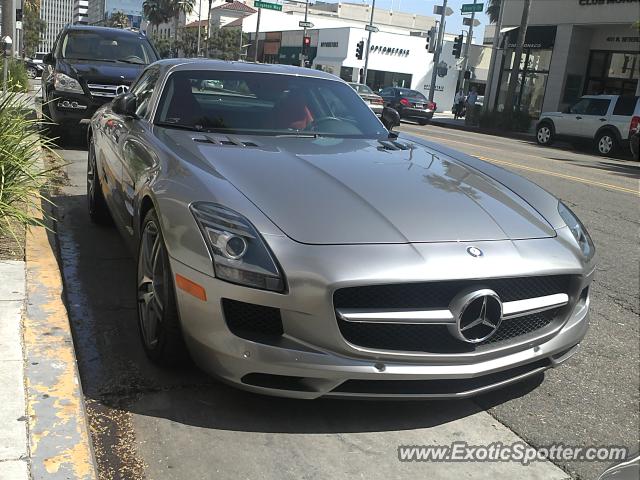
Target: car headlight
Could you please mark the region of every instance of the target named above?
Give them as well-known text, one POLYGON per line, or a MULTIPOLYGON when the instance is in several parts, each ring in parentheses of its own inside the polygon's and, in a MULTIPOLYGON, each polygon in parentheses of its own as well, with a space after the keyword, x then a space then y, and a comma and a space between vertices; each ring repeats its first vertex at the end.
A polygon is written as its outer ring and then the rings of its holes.
POLYGON ((587 261, 592 259, 595 253, 595 247, 586 229, 574 213, 563 203, 559 201, 558 208, 558 212, 572 233, 582 252, 587 261))
POLYGON ((63 73, 57 72, 54 76, 54 86, 55 90, 62 92, 79 93, 84 93, 82 88, 79 82, 75 79, 63 73))
POLYGON ((216 204, 201 202, 195 202, 190 207, 213 259, 215 275, 221 279, 234 283, 267 290, 278 291, 284 291, 284 280, 273 256, 260 235, 249 221, 237 212, 216 204))

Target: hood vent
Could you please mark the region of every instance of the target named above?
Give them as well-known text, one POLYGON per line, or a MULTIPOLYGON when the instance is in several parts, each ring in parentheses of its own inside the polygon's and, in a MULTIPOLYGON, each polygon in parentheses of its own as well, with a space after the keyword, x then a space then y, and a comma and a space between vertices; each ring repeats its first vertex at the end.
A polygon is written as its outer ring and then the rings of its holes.
POLYGON ((380 145, 376 148, 381 151, 389 151, 408 150, 411 148, 407 145, 396 141, 387 141, 379 140, 380 145))
POLYGON ((217 138, 206 135, 202 135, 204 136, 193 137, 192 140, 198 143, 206 143, 216 145, 232 146, 245 147, 258 147, 258 145, 253 142, 244 142, 228 136, 221 138, 217 138))

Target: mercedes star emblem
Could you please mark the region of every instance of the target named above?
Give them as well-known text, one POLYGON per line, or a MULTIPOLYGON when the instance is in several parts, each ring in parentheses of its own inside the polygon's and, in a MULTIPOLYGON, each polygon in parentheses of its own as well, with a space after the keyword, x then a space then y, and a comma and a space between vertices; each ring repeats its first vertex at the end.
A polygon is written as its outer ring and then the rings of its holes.
POLYGON ((467 252, 472 256, 475 257, 479 257, 483 256, 483 252, 478 248, 474 246, 471 246, 467 248, 467 252))
POLYGON ((453 336, 462 341, 474 344, 482 342, 493 336, 499 328, 502 321, 502 303, 498 295, 492 289, 482 289, 461 293, 453 299, 450 305, 450 309, 455 319, 455 325, 450 326, 449 331, 453 336))
POLYGON ((120 95, 125 93, 128 91, 129 87, 125 85, 120 85, 116 87, 116 95, 120 95))

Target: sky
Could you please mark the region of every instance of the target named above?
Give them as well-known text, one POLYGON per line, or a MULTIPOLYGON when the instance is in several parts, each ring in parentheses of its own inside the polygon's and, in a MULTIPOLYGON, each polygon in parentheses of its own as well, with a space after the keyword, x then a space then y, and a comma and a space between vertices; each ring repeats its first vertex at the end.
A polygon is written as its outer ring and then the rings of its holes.
MULTIPOLYGON (((436 5, 442 5, 442 0, 376 0, 376 8, 391 9, 404 12, 433 16, 433 7, 436 5)), ((463 18, 470 15, 461 15, 460 11, 462 3, 473 3, 473 0, 448 0, 448 6, 455 12, 450 16, 446 18, 446 32, 455 34, 460 33, 463 27, 463 18)), ((488 24, 488 16, 483 12, 486 7, 486 0, 482 13, 476 13, 476 17, 481 23, 478 27, 474 27, 474 43, 482 43, 484 31, 484 26, 488 24)), ((371 0, 342 0, 351 3, 366 3, 371 4, 371 0)), ((468 31, 468 26, 463 28, 468 31)), ((330 1, 338 1, 336 0, 327 0, 330 1)), ((481 0, 477 1, 481 4, 481 0)))

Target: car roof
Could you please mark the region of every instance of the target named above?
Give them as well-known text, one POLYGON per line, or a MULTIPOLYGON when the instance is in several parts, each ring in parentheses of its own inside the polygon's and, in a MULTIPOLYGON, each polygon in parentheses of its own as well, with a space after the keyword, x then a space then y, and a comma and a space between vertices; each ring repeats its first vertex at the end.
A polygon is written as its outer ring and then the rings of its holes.
POLYGON ((140 37, 145 37, 145 35, 139 31, 135 30, 117 28, 113 27, 96 26, 92 25, 75 24, 73 25, 68 25, 64 28, 68 31, 89 31, 102 32, 117 33, 126 35, 130 35, 140 37))
POLYGON ((174 72, 178 71, 201 70, 221 70, 240 71, 258 73, 283 74, 325 79, 343 82, 339 77, 322 71, 303 67, 280 64, 266 64, 250 62, 233 61, 229 61, 214 59, 197 59, 177 58, 160 60, 154 63, 174 72))

